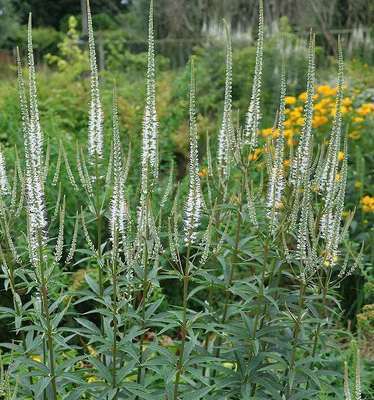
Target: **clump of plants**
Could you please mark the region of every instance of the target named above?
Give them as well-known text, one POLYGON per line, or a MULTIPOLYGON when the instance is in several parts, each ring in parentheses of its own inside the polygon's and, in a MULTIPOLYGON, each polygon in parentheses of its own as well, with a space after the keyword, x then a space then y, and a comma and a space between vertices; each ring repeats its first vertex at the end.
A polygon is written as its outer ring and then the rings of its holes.
MULTIPOLYGON (((195 60, 191 57, 189 95, 189 162, 187 178, 177 181, 172 163, 166 176, 160 174, 160 162, 167 158, 159 141, 153 27, 153 5, 150 1, 148 62, 140 163, 128 144, 122 146, 115 84, 111 117, 103 114, 91 13, 88 5, 89 50, 91 97, 89 106, 87 148, 77 145, 75 163, 71 164, 62 143, 56 164, 50 163, 49 148, 45 149, 39 113, 30 17, 28 35, 28 83, 18 55, 19 102, 24 146, 23 156, 17 157, 11 177, 0 152, 0 256, 5 291, 12 294, 13 303, 0 309, 2 318, 7 318, 13 332, 13 341, 2 344, 2 392, 5 399, 170 399, 294 399, 351 397, 347 370, 343 381, 343 360, 338 356, 334 322, 337 317, 334 290, 359 265, 361 253, 349 244, 349 226, 353 213, 342 220, 348 170, 347 136, 342 117, 344 78, 343 52, 340 41, 335 108, 328 144, 319 147, 314 138, 315 53, 313 33, 309 41, 307 85, 298 142, 293 146, 286 146, 287 65, 282 66, 279 106, 272 131, 264 144, 260 136, 263 53, 263 6, 260 0, 258 38, 253 83, 243 127, 232 111, 232 53, 230 30, 226 24, 226 72, 222 118, 217 143, 208 137, 205 156, 199 154, 198 100, 196 96, 195 60), (49 198, 47 188, 51 185, 59 186, 62 169, 67 175, 73 192, 81 193, 76 210, 65 207, 70 193, 59 190, 57 198, 49 198), (112 120, 111 143, 105 142, 104 117, 112 120), (73 225, 72 241, 67 243, 65 233, 67 224, 73 225), (169 293, 178 292, 179 304, 169 304, 169 293), (262 162, 265 172, 257 168, 262 162)), ((356 378, 355 399, 361 398, 360 380, 356 378)))

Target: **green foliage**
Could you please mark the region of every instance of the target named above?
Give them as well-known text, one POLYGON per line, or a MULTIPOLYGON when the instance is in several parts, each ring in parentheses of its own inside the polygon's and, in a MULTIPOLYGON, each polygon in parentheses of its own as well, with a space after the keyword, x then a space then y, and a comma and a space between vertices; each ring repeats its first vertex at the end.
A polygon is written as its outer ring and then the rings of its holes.
POLYGON ((56 65, 60 72, 65 72, 69 71, 69 74, 75 75, 79 75, 86 70, 88 60, 87 57, 87 53, 80 48, 78 43, 79 37, 77 30, 77 21, 75 17, 70 17, 68 24, 68 31, 66 36, 61 43, 58 44, 58 47, 60 55, 53 55, 49 53, 44 57, 49 65, 56 65))
POLYGON ((9 44, 8 41, 12 41, 16 35, 19 28, 19 16, 15 13, 14 6, 11 0, 1 0, 0 3, 0 48, 3 48, 9 44))

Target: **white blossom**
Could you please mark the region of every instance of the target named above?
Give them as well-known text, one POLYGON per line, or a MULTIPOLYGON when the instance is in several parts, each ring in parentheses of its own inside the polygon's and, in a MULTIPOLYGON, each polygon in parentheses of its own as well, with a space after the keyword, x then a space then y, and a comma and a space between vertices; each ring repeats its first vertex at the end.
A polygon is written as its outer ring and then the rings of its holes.
POLYGON ((278 218, 279 210, 282 206, 282 195, 285 185, 284 168, 283 164, 284 156, 284 136, 285 106, 286 84, 284 65, 282 71, 280 95, 280 104, 278 122, 278 135, 275 141, 275 148, 274 157, 272 161, 271 169, 268 187, 267 204, 268 212, 267 210, 267 215, 270 220, 270 229, 274 234, 278 218))
POLYGON ((146 102, 143 123, 143 143, 142 164, 143 168, 147 168, 148 172, 152 173, 154 177, 158 177, 158 146, 157 142, 158 130, 158 124, 156 108, 155 58, 154 41, 153 0, 151 0, 150 5, 149 16, 148 39, 148 58, 147 77, 146 102))
POLYGON ((114 91, 113 96, 113 113, 112 117, 113 121, 113 173, 114 177, 113 182, 113 189, 110 212, 110 222, 111 240, 114 245, 118 247, 119 236, 124 237, 126 233, 126 224, 128 217, 128 209, 124 194, 124 188, 123 163, 122 154, 119 131, 119 125, 117 101, 115 89, 114 91))
MULTIPOLYGON (((310 183, 313 143, 312 119, 313 117, 313 101, 315 81, 315 36, 311 33, 309 42, 308 61, 307 84, 307 98, 304 110, 304 123, 301 131, 301 135, 298 147, 297 146, 296 154, 292 162, 290 181, 293 185, 293 205, 290 218, 291 222, 291 230, 295 229, 298 221, 301 204, 300 203, 300 196, 305 188, 309 192, 311 181, 310 183)), ((305 214, 306 210, 300 210, 304 213, 304 217, 308 218, 308 214, 305 214)), ((301 246, 305 248, 306 242, 301 246)), ((303 236, 298 239, 303 241, 303 236)), ((306 200, 303 192, 304 200, 306 200)), ((307 226, 306 221, 304 226, 307 226)))
POLYGON ((185 219, 184 223, 185 239, 186 243, 193 243, 196 239, 197 233, 197 229, 200 223, 203 204, 203 199, 201 190, 201 186, 199 174, 198 143, 196 113, 196 97, 195 93, 196 89, 195 80, 194 61, 192 58, 191 63, 190 101, 190 120, 189 131, 190 139, 189 162, 189 190, 185 210, 185 219))
POLYGON ((347 362, 344 362, 344 391, 345 399, 343 400, 352 400, 349 384, 349 375, 347 362))
POLYGON ((156 108, 156 94, 155 71, 155 56, 154 43, 153 20, 153 0, 150 3, 149 16, 148 39, 148 61, 146 85, 146 101, 143 120, 142 141, 141 168, 141 191, 140 202, 138 210, 138 232, 144 232, 149 228, 151 216, 149 208, 147 204, 151 190, 151 177, 158 178, 158 124, 156 108))
POLYGON ((224 107, 222 121, 218 139, 218 164, 220 173, 225 177, 227 177, 228 173, 231 145, 233 133, 232 116, 232 46, 229 28, 225 21, 226 43, 226 73, 225 86, 224 107))
POLYGON ((0 196, 3 196, 8 194, 9 192, 9 185, 7 176, 6 171, 5 159, 1 150, 0 148, 0 196))
POLYGON ((302 128, 300 141, 297 150, 295 158, 292 163, 291 179, 295 186, 299 187, 306 174, 307 174, 312 160, 312 136, 313 102, 315 82, 315 38, 314 34, 311 34, 309 43, 308 62, 307 85, 307 95, 306 104, 304 110, 304 123, 302 128))
POLYGON ((36 80, 32 40, 32 22, 30 13, 28 28, 28 56, 29 78, 29 105, 27 101, 21 63, 18 50, 17 53, 18 75, 20 102, 22 125, 22 130, 24 135, 26 168, 25 175, 25 180, 26 196, 28 216, 28 227, 30 258, 31 263, 35 266, 39 266, 42 260, 40 259, 41 249, 45 246, 47 239, 46 224, 47 226, 45 201, 43 181, 44 181, 43 158, 43 148, 42 133, 39 120, 36 80))
POLYGON ((244 131, 245 141, 253 150, 257 145, 257 136, 259 124, 261 116, 260 105, 261 88, 262 82, 263 58, 264 23, 263 6, 263 1, 259 0, 259 16, 258 37, 256 51, 256 56, 255 69, 251 97, 247 113, 244 131))
POLYGON ((69 252, 65 262, 67 264, 71 262, 74 256, 76 249, 77 245, 77 241, 79 224, 79 214, 80 213, 76 212, 76 217, 72 239, 69 252))
POLYGON ((98 70, 96 56, 95 43, 92 23, 92 19, 89 1, 87 1, 87 11, 88 33, 89 56, 91 76, 91 94, 89 114, 88 135, 88 151, 91 162, 96 162, 102 158, 104 141, 103 134, 103 123, 104 119, 100 96, 98 70))
POLYGON ((62 256, 64 240, 64 227, 65 219, 66 203, 65 196, 60 210, 59 226, 59 230, 55 250, 55 261, 58 262, 61 260, 62 256))
POLYGON ((336 254, 339 238, 341 215, 343 211, 347 170, 347 147, 345 142, 344 159, 340 172, 339 169, 339 159, 338 157, 340 149, 342 129, 342 116, 341 109, 343 96, 344 74, 344 65, 341 45, 339 39, 338 80, 338 87, 336 101, 336 111, 331 132, 325 165, 320 178, 320 188, 323 195, 324 205, 320 228, 321 232, 321 237, 325 238, 328 256, 333 260, 336 254))

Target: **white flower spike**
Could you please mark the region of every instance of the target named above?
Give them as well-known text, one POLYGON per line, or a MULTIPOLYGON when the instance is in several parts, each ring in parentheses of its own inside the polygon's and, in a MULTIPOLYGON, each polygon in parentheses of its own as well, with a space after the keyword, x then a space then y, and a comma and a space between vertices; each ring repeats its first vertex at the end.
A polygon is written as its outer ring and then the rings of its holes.
POLYGON ((196 115, 196 89, 194 63, 193 57, 191 60, 191 71, 190 94, 190 132, 189 175, 189 189, 188 196, 185 208, 185 219, 184 223, 185 239, 186 243, 191 244, 196 241, 197 233, 197 229, 200 223, 203 204, 203 199, 201 190, 201 186, 199 174, 198 145, 198 139, 196 115))
POLYGON ((88 136, 88 151, 91 162, 96 162, 102 158, 103 154, 104 139, 103 134, 103 127, 104 117, 101 102, 100 95, 98 71, 96 56, 95 43, 92 23, 92 19, 89 1, 87 0, 87 11, 88 33, 89 57, 91 78, 91 96, 89 113, 88 136))

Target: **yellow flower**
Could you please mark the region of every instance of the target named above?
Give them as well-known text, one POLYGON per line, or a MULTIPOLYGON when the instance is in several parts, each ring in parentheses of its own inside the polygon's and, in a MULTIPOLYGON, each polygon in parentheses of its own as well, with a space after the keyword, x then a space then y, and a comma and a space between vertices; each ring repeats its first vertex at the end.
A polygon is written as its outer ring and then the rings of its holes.
POLYGON ((286 96, 285 99, 285 104, 291 105, 296 103, 296 97, 292 96, 286 96))
POLYGON ((368 213, 373 213, 374 211, 374 197, 367 195, 363 197, 360 202, 362 207, 363 212, 368 213))
POLYGON ((341 109, 341 113, 344 114, 348 113, 350 110, 348 107, 344 106, 342 106, 341 109))
POLYGON ((199 176, 202 177, 206 177, 208 174, 208 170, 205 166, 204 169, 203 167, 199 173, 199 176))
POLYGON ((41 363, 42 361, 42 357, 39 355, 31 355, 31 359, 34 361, 41 363))
POLYGON ((317 128, 325 124, 329 121, 327 117, 323 116, 319 116, 317 115, 313 117, 312 124, 313 128, 317 128))
POLYGON ((301 101, 305 102, 307 98, 307 92, 302 92, 298 97, 301 101))
POLYGON ((291 112, 289 117, 291 120, 291 121, 295 122, 300 118, 302 117, 302 113, 300 111, 296 110, 295 110, 291 112))
POLYGON ((288 128, 292 126, 292 121, 289 119, 284 122, 284 126, 288 128))
POLYGON ((354 117, 353 120, 353 122, 360 123, 364 121, 364 118, 360 117, 354 117))
POLYGON ((343 151, 339 151, 338 154, 338 159, 339 161, 343 161, 345 157, 345 155, 343 151))
POLYGON ((294 132, 293 131, 292 129, 285 129, 284 134, 285 137, 287 138, 292 137, 294 132))
POLYGON ((374 111, 374 103, 364 103, 356 110, 357 114, 362 115, 360 116, 365 116, 374 111))
POLYGON ((272 134, 272 130, 274 129, 270 128, 265 128, 267 129, 263 129, 261 132, 262 136, 266 137, 272 134))
POLYGON ((301 126, 302 125, 304 124, 304 119, 305 118, 301 117, 297 119, 296 124, 301 126))
POLYGON ((331 100, 327 99, 322 99, 322 100, 314 105, 314 109, 315 111, 321 113, 319 114, 324 114, 328 113, 330 107, 332 103, 328 102, 331 100))
POLYGON ((277 138, 280 134, 280 133, 279 129, 274 129, 273 133, 272 131, 272 136, 273 138, 277 138))
POLYGON ((356 180, 354 184, 354 186, 356 189, 360 189, 362 186, 362 182, 358 180, 356 180))
POLYGON ((335 181, 338 182, 342 181, 341 180, 341 174, 337 173, 335 177, 335 181))
POLYGON ((335 96, 337 91, 337 89, 335 88, 333 88, 328 85, 322 85, 317 88, 317 93, 318 93, 324 96, 335 96))
POLYGON ((342 102, 343 106, 349 107, 352 103, 352 102, 351 98, 347 97, 345 97, 342 102))
POLYGON ((352 131, 352 132, 348 134, 349 138, 353 140, 358 140, 361 136, 361 134, 357 131, 352 131))
POLYGON ((249 154, 248 159, 251 161, 256 161, 258 158, 261 152, 261 149, 256 149, 254 153, 249 154))
POLYGON ((284 165, 284 166, 288 168, 288 166, 289 168, 291 164, 291 160, 287 159, 286 160, 285 159, 283 163, 284 165))

